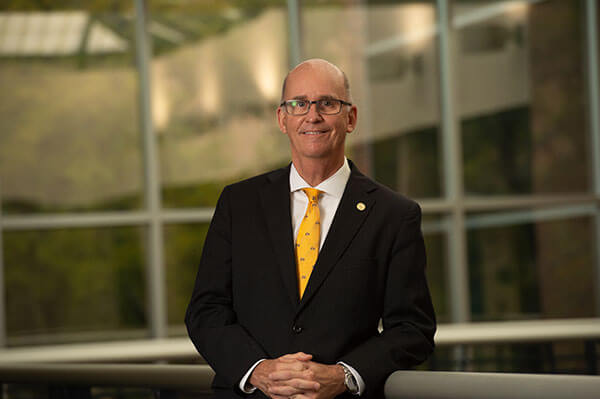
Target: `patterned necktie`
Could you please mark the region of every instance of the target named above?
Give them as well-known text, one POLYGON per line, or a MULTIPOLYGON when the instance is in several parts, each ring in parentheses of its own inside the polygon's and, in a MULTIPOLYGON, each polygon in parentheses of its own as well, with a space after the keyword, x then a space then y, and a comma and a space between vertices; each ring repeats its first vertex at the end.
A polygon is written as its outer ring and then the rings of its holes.
POLYGON ((302 297, 315 264, 317 260, 320 240, 320 213, 318 203, 319 195, 322 191, 312 188, 304 188, 303 190, 307 196, 309 201, 306 212, 299 229, 296 241, 296 252, 297 270, 299 285, 300 299, 302 297))

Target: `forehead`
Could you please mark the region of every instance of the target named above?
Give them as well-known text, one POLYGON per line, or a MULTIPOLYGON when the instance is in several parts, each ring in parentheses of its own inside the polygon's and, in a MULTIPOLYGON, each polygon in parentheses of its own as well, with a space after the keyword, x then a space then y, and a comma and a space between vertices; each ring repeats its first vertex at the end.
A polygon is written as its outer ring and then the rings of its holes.
POLYGON ((286 99, 301 97, 311 98, 332 97, 343 99, 345 98, 345 92, 343 76, 340 71, 328 65, 312 65, 301 65, 290 73, 286 82, 285 95, 286 99))

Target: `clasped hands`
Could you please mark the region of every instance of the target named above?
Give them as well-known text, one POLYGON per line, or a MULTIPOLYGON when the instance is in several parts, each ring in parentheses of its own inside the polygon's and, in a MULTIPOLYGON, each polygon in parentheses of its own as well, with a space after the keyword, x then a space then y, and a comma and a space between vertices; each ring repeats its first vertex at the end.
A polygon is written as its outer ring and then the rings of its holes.
POLYGON ((326 365, 312 361, 312 355, 301 352, 288 354, 275 359, 268 359, 261 362, 253 371, 249 379, 250 384, 259 389, 269 397, 275 399, 291 398, 296 399, 324 399, 333 398, 345 391, 344 378, 344 373, 341 365, 326 365))

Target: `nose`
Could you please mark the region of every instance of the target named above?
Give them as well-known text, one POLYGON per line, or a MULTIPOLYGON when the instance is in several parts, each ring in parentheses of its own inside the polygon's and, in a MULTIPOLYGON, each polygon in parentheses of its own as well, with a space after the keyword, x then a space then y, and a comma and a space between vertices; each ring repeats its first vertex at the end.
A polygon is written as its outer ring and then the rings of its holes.
POLYGON ((323 119, 322 115, 318 112, 318 108, 317 103, 311 103, 310 107, 306 116, 307 121, 311 122, 315 121, 319 121, 323 119))

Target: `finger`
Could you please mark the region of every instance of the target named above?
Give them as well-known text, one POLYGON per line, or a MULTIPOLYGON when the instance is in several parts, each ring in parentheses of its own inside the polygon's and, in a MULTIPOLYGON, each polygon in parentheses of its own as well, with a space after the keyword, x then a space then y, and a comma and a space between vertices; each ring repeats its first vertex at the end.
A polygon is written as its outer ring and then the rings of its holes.
POLYGON ((297 379, 292 380, 288 381, 283 385, 273 385, 269 387, 269 394, 273 394, 285 396, 292 396, 298 394, 305 394, 309 392, 316 392, 320 388, 320 384, 316 383, 316 382, 297 379))
POLYGON ((297 390, 310 391, 318 391, 321 386, 319 382, 302 378, 290 378, 292 379, 280 380, 273 380, 273 383, 269 387, 273 386, 274 387, 288 386, 289 387, 296 388, 297 390))
POLYGON ((320 385, 318 382, 314 381, 297 378, 293 378, 295 379, 288 380, 286 384, 293 387, 303 391, 317 391, 320 389, 320 385))
POLYGON ((278 358, 277 361, 283 363, 291 363, 302 362, 302 361, 296 358, 290 357, 280 357, 282 358, 278 358))
POLYGON ((277 371, 282 370, 291 370, 300 371, 308 369, 308 364, 306 363, 301 362, 297 361, 278 361, 275 366, 275 370, 277 371))
POLYGON ((276 395, 288 398, 301 393, 301 391, 295 388, 288 386, 282 385, 280 386, 273 386, 269 387, 268 392, 269 395, 276 395))
POLYGON ((308 360, 312 359, 313 355, 302 352, 298 352, 290 355, 299 360, 308 360))
POLYGON ((282 356, 278 359, 284 359, 288 360, 291 359, 305 361, 312 359, 312 355, 304 353, 305 352, 296 352, 298 353, 288 354, 282 356))
POLYGON ((290 357, 283 357, 276 359, 278 362, 285 363, 295 363, 293 362, 302 363, 307 363, 311 360, 305 360, 300 358, 290 357))
POLYGON ((308 380, 314 380, 315 375, 313 371, 309 370, 298 371, 294 370, 279 370, 281 371, 276 371, 269 373, 268 378, 273 381, 283 381, 292 379, 296 378, 308 380))

